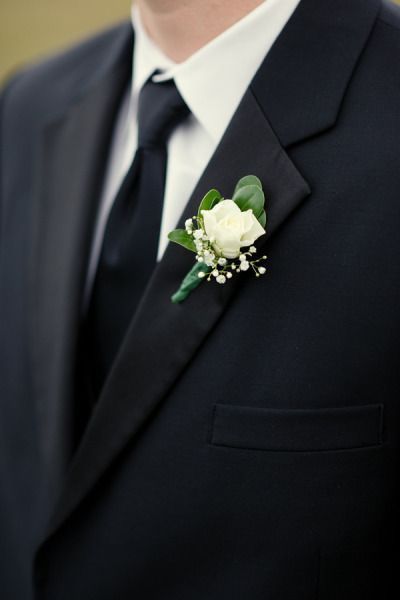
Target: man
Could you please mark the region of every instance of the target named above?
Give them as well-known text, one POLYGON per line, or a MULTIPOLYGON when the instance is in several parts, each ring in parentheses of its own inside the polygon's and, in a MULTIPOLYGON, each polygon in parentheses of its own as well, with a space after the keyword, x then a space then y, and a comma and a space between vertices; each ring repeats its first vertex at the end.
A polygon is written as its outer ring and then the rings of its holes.
POLYGON ((1 321, 0 594, 6 600, 132 599, 370 600, 398 597, 400 470, 399 340, 400 86, 400 13, 394 5, 378 0, 140 1, 134 12, 134 34, 126 23, 18 75, 4 89, 1 110, 1 321), (212 187, 230 199, 237 181, 248 174, 260 178, 266 197, 267 233, 256 241, 257 251, 268 255, 264 277, 241 273, 223 285, 204 282, 178 305, 169 300, 192 265, 194 255, 167 241, 167 233, 196 213, 200 200, 212 187), (175 103, 167 134, 149 134, 164 91, 175 103))

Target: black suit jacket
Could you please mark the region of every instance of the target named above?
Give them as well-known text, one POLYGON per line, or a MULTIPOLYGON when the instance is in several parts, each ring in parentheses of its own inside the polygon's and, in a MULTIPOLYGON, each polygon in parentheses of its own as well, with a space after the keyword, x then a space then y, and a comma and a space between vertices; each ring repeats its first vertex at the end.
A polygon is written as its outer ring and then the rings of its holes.
POLYGON ((73 455, 73 380, 81 301, 90 241, 114 118, 130 76, 132 41, 130 25, 125 23, 59 56, 17 75, 4 90, 1 109, 0 418, 0 597, 5 600, 101 600, 142 598, 148 600, 365 600, 399 596, 400 434, 399 304, 400 258, 400 13, 393 5, 374 0, 302 0, 256 75, 188 203, 184 218, 193 214, 204 192, 215 186, 228 198, 237 179, 248 174, 259 175, 266 191, 269 224, 260 249, 268 255, 268 273, 258 280, 245 273, 223 286, 204 283, 181 305, 171 304, 170 297, 192 264, 192 255, 171 243, 156 269, 131 324, 77 453, 73 455))

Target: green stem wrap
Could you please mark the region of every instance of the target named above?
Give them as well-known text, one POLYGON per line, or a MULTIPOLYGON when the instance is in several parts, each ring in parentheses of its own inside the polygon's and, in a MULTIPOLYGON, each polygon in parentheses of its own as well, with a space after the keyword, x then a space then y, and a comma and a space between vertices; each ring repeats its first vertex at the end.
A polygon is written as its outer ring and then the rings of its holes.
POLYGON ((203 263, 196 262, 196 263, 193 267, 188 273, 183 280, 178 290, 172 295, 171 300, 174 303, 180 303, 184 301, 194 289, 196 289, 204 279, 198 276, 199 272, 209 273, 212 268, 207 266, 203 263))

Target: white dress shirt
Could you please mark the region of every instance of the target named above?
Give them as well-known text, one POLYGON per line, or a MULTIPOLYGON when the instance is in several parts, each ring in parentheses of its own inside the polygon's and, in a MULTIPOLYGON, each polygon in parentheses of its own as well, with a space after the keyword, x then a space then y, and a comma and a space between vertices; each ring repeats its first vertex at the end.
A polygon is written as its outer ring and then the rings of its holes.
POLYGON ((162 219, 158 252, 158 260, 162 257, 168 242, 167 235, 176 225, 195 186, 216 148, 256 71, 301 0, 265 0, 262 4, 184 61, 178 64, 168 59, 149 37, 143 27, 138 9, 132 7, 132 23, 135 34, 132 81, 130 89, 121 106, 114 132, 91 252, 85 294, 85 306, 88 301, 98 261, 106 223, 112 205, 122 181, 132 162, 137 146, 137 107, 139 94, 144 83, 157 68, 163 72, 154 81, 173 78, 180 93, 191 111, 190 117, 175 129, 168 142, 168 161, 162 219))

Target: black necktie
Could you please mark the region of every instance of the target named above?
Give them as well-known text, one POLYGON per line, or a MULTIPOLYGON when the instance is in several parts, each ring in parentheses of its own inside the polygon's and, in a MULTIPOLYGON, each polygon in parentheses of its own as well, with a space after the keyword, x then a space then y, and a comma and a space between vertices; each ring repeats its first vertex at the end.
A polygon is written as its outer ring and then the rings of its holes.
POLYGON ((138 114, 138 146, 134 160, 122 184, 109 215, 85 326, 85 345, 90 361, 90 376, 93 394, 97 398, 133 315, 156 263, 157 252, 164 194, 167 159, 167 141, 174 128, 189 114, 189 110, 180 95, 173 80, 154 84, 151 77, 143 87, 139 97, 138 114))

